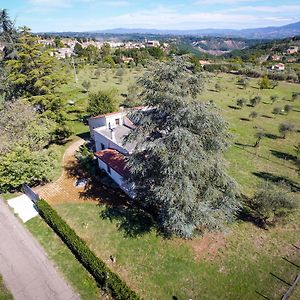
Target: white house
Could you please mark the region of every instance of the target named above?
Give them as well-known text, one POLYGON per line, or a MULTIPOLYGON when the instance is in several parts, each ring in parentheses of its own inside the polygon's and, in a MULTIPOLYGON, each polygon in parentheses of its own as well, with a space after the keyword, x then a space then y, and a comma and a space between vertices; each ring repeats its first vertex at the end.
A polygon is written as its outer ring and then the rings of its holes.
POLYGON ((88 120, 91 136, 95 143, 96 152, 95 155, 97 157, 99 168, 103 170, 118 184, 120 188, 132 198, 134 198, 133 184, 126 182, 126 178, 129 172, 126 166, 126 157, 132 153, 135 147, 135 143, 125 141, 124 139, 134 127, 134 125, 129 119, 126 112, 123 111, 119 112, 111 113, 93 117, 88 120))
POLYGON ((299 48, 298 46, 291 46, 287 51, 288 54, 294 54, 298 52, 299 48))
POLYGON ((272 65, 271 69, 274 70, 281 70, 281 71, 285 70, 285 65, 282 63, 277 63, 279 64, 272 65))

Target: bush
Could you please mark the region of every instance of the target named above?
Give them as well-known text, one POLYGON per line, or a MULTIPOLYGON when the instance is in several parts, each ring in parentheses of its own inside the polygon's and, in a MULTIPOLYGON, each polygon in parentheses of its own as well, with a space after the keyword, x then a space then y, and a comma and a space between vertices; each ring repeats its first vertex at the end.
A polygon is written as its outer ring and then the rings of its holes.
POLYGON ((249 115, 249 117, 253 119, 258 117, 258 113, 254 111, 252 111, 249 115))
POLYGON ((89 97, 87 111, 91 116, 95 116, 103 114, 110 113, 118 111, 119 105, 119 103, 116 97, 116 91, 114 90, 111 90, 107 91, 99 91, 96 93, 90 94, 89 97))
POLYGON ((85 144, 83 145, 81 145, 79 149, 76 153, 75 156, 83 170, 92 176, 95 175, 98 170, 97 160, 94 158, 94 154, 93 149, 89 149, 89 145, 85 144))
POLYGON ((253 108, 254 107, 260 103, 261 101, 261 97, 259 96, 255 96, 255 97, 250 99, 250 104, 253 108))
POLYGON ((289 104, 287 104, 284 106, 284 110, 288 115, 289 112, 293 110, 293 106, 289 104))
POLYGON ((287 133, 288 133, 292 131, 293 131, 294 127, 294 125, 288 122, 284 123, 280 123, 278 127, 279 133, 281 133, 283 136, 283 138, 286 138, 287 133))
POLYGON ((271 94, 270 99, 272 103, 272 104, 276 102, 278 100, 278 96, 276 95, 272 95, 271 94))
POLYGON ((252 200, 252 208, 258 213, 265 224, 274 224, 279 218, 284 216, 291 212, 295 208, 297 207, 297 203, 295 197, 291 194, 291 190, 285 185, 283 183, 276 185, 269 182, 263 182, 258 188, 254 195, 254 197, 252 200))
POLYGON ((109 291, 114 299, 122 300, 125 299, 140 299, 138 295, 133 291, 114 273, 106 266, 104 262, 97 257, 89 248, 86 244, 75 232, 57 213, 46 201, 41 199, 37 203, 36 205, 41 215, 47 223, 60 237, 78 259, 94 278, 99 285, 104 289, 109 291))
POLYGON ((273 110, 273 114, 277 115, 281 113, 281 108, 279 107, 275 107, 273 110))
POLYGON ((246 103, 247 102, 246 99, 242 98, 241 98, 237 100, 236 104, 240 107, 242 108, 246 103))

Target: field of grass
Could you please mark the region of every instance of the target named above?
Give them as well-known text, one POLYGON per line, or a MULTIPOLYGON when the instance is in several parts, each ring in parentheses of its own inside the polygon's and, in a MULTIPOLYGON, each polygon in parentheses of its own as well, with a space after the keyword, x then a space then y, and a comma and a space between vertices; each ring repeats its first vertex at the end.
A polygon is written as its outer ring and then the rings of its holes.
POLYGON ((291 282, 297 273, 297 267, 283 259, 283 256, 295 264, 300 264, 300 253, 293 245, 299 242, 300 229, 299 224, 299 212, 293 216, 288 224, 267 231, 260 229, 249 223, 235 223, 225 235, 218 234, 188 241, 184 241, 177 239, 163 239, 152 229, 148 229, 145 223, 142 229, 140 222, 146 218, 129 209, 110 211, 111 220, 102 216, 107 215, 106 207, 91 203, 83 204, 62 204, 55 207, 62 216, 103 260, 145 299, 172 299, 173 295, 180 299, 259 299, 259 292, 270 299, 279 299, 289 286, 279 280, 276 276, 287 282, 291 282), (110 262, 109 255, 113 255, 117 258, 115 264, 110 262))
POLYGON ((13 298, 12 296, 5 286, 2 278, 0 274, 0 300, 12 300, 13 298))
MULTIPOLYGON (((119 209, 111 210, 102 205, 91 203, 72 204, 68 203, 54 206, 61 215, 103 260, 145 299, 221 299, 279 299, 289 286, 285 282, 290 283, 299 271, 296 266, 300 264, 300 209, 286 220, 268 231, 261 229, 250 223, 240 221, 230 226, 225 234, 206 235, 190 241, 184 241, 177 239, 162 239, 147 221, 147 217, 132 209, 119 209), (113 254, 116 258, 114 265, 109 258, 113 254)), ((258 90, 257 79, 251 79, 249 88, 243 90, 236 84, 237 76, 224 74, 210 78, 206 92, 198 98, 202 100, 213 100, 220 112, 229 123, 230 131, 233 136, 232 145, 225 154, 229 164, 229 171, 239 184, 242 192, 251 196, 260 180, 280 181, 284 179, 299 195, 300 182, 295 163, 296 158, 293 149, 294 145, 300 142, 300 100, 290 101, 293 92, 300 92, 300 85, 281 82, 274 90, 258 90), (259 94, 262 98, 261 103, 255 107, 246 106, 241 109, 236 108, 236 100, 242 97, 248 99, 259 94), (283 139, 278 133, 278 124, 289 121, 295 125, 295 131, 283 139), (272 115, 273 107, 282 107, 286 104, 291 104, 295 108, 288 114, 272 115), (264 131, 265 135, 258 148, 252 147, 256 140, 254 134, 258 131, 264 131), (253 120, 247 120, 251 111, 256 111, 259 116, 253 120), (269 103, 271 94, 279 96, 278 101, 273 104, 269 103), (216 92, 213 88, 217 82, 221 85, 221 92, 216 92)), ((116 78, 106 81, 104 73, 101 79, 92 80, 92 89, 118 87, 120 94, 127 91, 127 86, 137 75, 128 70, 127 75, 119 85, 116 78)), ((78 89, 74 94, 75 108, 84 109, 87 95, 78 89)), ((79 73, 80 82, 90 77, 92 73, 88 68, 79 73)), ((72 83, 65 87, 64 95, 70 95, 72 91, 72 83)), ((36 233, 37 237, 43 233, 36 233)))
POLYGON ((300 92, 300 85, 283 82, 279 82, 279 86, 274 89, 264 90, 257 89, 258 84, 258 80, 254 79, 250 80, 250 87, 245 90, 236 85, 237 75, 222 74, 210 80, 207 90, 200 98, 204 100, 213 100, 223 116, 229 123, 230 131, 233 136, 232 145, 226 155, 229 162, 229 167, 231 175, 238 181, 243 192, 251 195, 256 184, 260 178, 269 179, 275 181, 284 179, 292 185, 299 185, 299 177, 295 163, 296 159, 294 150, 294 145, 300 142, 300 98, 294 102, 290 101, 293 92, 300 92), (236 100, 240 98, 244 98, 248 101, 252 97, 257 95, 261 96, 263 101, 255 107, 245 106, 241 109, 237 109, 236 100), (278 131, 279 123, 289 122, 295 125, 295 131, 283 139, 278 131), (287 104, 293 105, 294 110, 287 114, 274 115, 272 112, 274 107, 278 107, 282 108, 287 104), (258 148, 251 147, 256 142, 255 133, 262 130, 266 135, 262 140, 258 148), (214 86, 217 81, 223 89, 219 92, 214 91, 214 86), (258 112, 258 117, 252 120, 248 115, 253 111, 258 112), (278 100, 273 104, 271 104, 270 95, 278 95, 278 100))
MULTIPOLYGON (((29 221, 25 225, 37 239, 40 244, 44 247, 49 258, 55 262, 61 273, 71 285, 75 291, 79 293, 82 299, 91 300, 104 298, 101 290, 97 286, 96 282, 82 266, 77 260, 71 252, 64 244, 55 234, 41 218, 37 217, 29 221)), ((1 286, 0 289, 0 299, 2 300, 1 295, 1 286)))

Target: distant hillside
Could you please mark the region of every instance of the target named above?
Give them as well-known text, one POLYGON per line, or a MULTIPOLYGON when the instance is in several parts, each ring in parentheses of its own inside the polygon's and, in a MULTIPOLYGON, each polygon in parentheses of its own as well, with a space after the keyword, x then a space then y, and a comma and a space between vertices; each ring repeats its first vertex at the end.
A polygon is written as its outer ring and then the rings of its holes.
POLYGON ((172 35, 181 35, 204 36, 209 36, 232 37, 238 37, 250 39, 275 39, 288 37, 292 37, 300 34, 300 22, 295 23, 277 27, 269 27, 249 29, 236 30, 232 29, 211 29, 189 30, 169 30, 147 29, 143 29, 139 28, 131 29, 121 28, 106 30, 99 31, 95 31, 95 33, 120 34, 149 34, 172 35))
POLYGON ((234 50, 226 55, 228 57, 241 57, 245 61, 252 59, 259 58, 263 60, 272 55, 280 56, 283 61, 283 56, 288 58, 292 56, 297 60, 300 58, 300 52, 292 54, 287 54, 288 49, 296 45, 300 50, 300 36, 297 37, 281 39, 275 39, 271 41, 263 42, 251 45, 244 49, 238 49, 234 50))

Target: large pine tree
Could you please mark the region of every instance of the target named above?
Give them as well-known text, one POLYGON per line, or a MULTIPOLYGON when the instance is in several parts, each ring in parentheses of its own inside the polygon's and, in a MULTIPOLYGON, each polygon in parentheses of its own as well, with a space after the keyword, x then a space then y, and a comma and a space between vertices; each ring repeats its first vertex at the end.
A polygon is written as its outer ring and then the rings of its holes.
POLYGON ((223 158, 223 152, 228 148, 228 125, 218 113, 212 104, 199 101, 196 96, 203 91, 204 73, 193 73, 193 66, 181 57, 166 63, 159 63, 139 80, 139 84, 143 90, 141 95, 143 104, 151 109, 144 111, 138 111, 133 113, 132 117, 138 125, 126 139, 136 141, 137 145, 135 152, 129 157, 128 164, 131 171, 131 176, 130 180, 134 182, 138 201, 147 206, 155 207, 158 211, 158 221, 163 230, 167 233, 189 238, 197 231, 222 229, 228 221, 233 219, 238 208, 238 203, 236 197, 236 183, 226 172, 226 164, 223 158))

